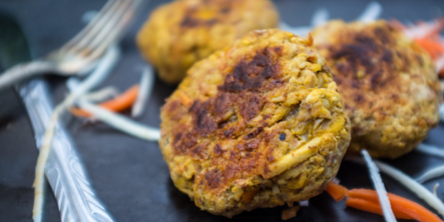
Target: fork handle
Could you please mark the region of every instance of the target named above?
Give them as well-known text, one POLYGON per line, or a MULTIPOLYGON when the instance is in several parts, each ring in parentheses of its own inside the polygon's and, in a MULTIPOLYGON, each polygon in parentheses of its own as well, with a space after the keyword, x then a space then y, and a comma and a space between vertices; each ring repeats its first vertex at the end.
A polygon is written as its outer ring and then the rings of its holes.
MULTIPOLYGON (((45 173, 48 181, 52 188, 58 204, 62 222, 113 222, 115 221, 97 196, 90 183, 74 142, 68 132, 64 127, 62 122, 58 121, 55 129, 55 133, 51 143, 51 152, 45 167, 45 173)), ((21 85, 18 90, 21 97, 28 112, 32 126, 34 130, 37 147, 40 148, 49 121, 54 108, 50 95, 48 84, 43 79, 35 79, 21 85)))
POLYGON ((34 76, 45 74, 57 71, 57 67, 54 63, 40 60, 37 60, 32 62, 26 63, 22 63, 14 66, 4 72, 0 76, 0 91, 19 82, 34 76))

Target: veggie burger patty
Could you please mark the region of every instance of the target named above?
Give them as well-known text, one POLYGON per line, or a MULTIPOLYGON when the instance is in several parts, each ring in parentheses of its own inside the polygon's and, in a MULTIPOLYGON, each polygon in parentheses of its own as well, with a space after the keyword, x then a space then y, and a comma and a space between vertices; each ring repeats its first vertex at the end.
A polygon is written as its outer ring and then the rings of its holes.
POLYGON ((233 44, 235 40, 242 37, 252 30, 260 29, 273 28, 277 27, 279 18, 278 13, 270 0, 184 0, 179 0, 164 5, 155 10, 150 16, 138 34, 137 41, 140 50, 144 57, 149 60, 157 70, 160 78, 166 82, 171 83, 178 83, 184 78, 188 69, 196 62, 210 55, 216 51, 233 44))
POLYGON ((245 210, 250 210, 260 207, 273 207, 289 202, 306 200, 322 192, 330 180, 334 178, 350 140, 350 124, 340 95, 331 74, 326 67, 323 59, 313 47, 311 41, 280 30, 261 30, 252 32, 229 47, 198 62, 188 71, 187 76, 172 95, 167 100, 161 111, 161 132, 160 147, 169 168, 172 180, 177 188, 191 197, 197 206, 214 214, 231 217, 245 210))
POLYGON ((439 118, 438 112, 440 89, 439 83, 432 59, 421 47, 387 22, 382 20, 366 24, 361 22, 346 23, 337 19, 313 30, 314 45, 325 59, 344 98, 345 108, 352 124, 352 140, 348 152, 355 153, 364 148, 374 157, 386 157, 395 158, 410 151, 425 139, 430 129, 438 124, 439 118))

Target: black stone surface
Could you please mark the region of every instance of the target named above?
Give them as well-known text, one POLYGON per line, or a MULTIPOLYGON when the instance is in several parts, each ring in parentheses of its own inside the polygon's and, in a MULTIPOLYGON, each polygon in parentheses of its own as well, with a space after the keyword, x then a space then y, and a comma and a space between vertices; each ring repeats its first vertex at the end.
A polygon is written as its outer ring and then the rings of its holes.
MULTIPOLYGON (((99 197, 117 221, 230 221, 227 218, 212 215, 195 207, 188 197, 177 190, 170 180, 167 167, 163 160, 157 144, 136 139, 121 133, 101 123, 91 125, 77 119, 66 119, 67 126, 75 141, 92 183, 99 197)), ((26 113, 17 96, 11 90, 0 94, 0 222, 19 222, 32 221, 33 190, 32 186, 37 155, 33 132, 26 113)), ((99 9, 106 1, 100 0, 0 0, 0 11, 5 11, 14 16, 22 26, 27 36, 35 57, 40 57, 62 45, 78 32, 84 25, 80 18, 86 11, 99 9)), ((341 18, 349 21, 354 19, 361 13, 368 1, 325 1, 275 0, 276 4, 284 21, 292 25, 309 25, 313 12, 320 7, 328 9, 332 18, 341 18)), ((138 52, 134 43, 135 34, 152 9, 167 1, 152 1, 143 6, 140 14, 121 44, 122 58, 111 76, 104 85, 113 85, 123 90, 139 81, 140 75, 137 68, 145 63, 138 52)), ((326 193, 310 199, 310 206, 299 211, 297 217, 289 221, 384 221, 383 217, 344 207, 344 202, 335 203, 326 193)), ((429 20, 442 15, 444 7, 444 1, 429 1, 396 0, 381 2, 384 8, 382 17, 387 19, 396 18, 403 22, 420 20, 429 20)), ((434 166, 444 163, 443 159, 436 158, 413 152, 397 159, 386 161, 414 177, 419 175, 434 166)), ((155 88, 145 114, 139 121, 147 125, 156 126, 160 125, 159 108, 175 87, 166 85, 156 79, 155 88)), ((338 174, 342 184, 349 188, 372 188, 366 168, 352 163, 344 162, 338 174)), ((231 221, 280 221, 280 215, 285 206, 271 209, 259 209, 236 216, 231 221)), ((423 205, 428 205, 390 178, 383 176, 388 191, 406 197, 423 205)), ((45 204, 45 221, 60 221, 56 201, 52 192, 47 192, 45 204)), ((426 143, 444 146, 444 124, 431 131, 426 143)), ((62 77, 51 76, 54 98, 59 101, 66 92, 62 77)), ((429 181, 426 186, 430 188, 437 182, 444 184, 444 179, 429 181)), ((444 200, 444 187, 438 188, 438 196, 444 200)))

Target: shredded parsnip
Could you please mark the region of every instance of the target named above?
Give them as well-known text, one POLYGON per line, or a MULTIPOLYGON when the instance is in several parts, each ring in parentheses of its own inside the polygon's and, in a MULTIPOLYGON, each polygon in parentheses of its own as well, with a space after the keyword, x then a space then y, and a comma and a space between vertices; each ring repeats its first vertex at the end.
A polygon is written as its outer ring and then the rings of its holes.
POLYGON ((396 219, 391 207, 391 205, 384 185, 377 166, 375 164, 367 151, 365 149, 361 151, 361 152, 368 167, 372 181, 378 195, 379 201, 381 205, 385 220, 388 222, 396 222, 396 219))
POLYGON ((52 113, 51 118, 46 127, 46 131, 44 135, 37 162, 34 185, 35 190, 33 212, 33 220, 36 222, 41 222, 43 214, 44 186, 45 176, 44 171, 51 149, 51 145, 58 119, 63 113, 70 106, 80 97, 98 85, 107 77, 111 70, 118 60, 120 52, 116 46, 111 46, 108 50, 94 72, 80 85, 71 93, 66 97, 64 101, 57 106, 52 113))

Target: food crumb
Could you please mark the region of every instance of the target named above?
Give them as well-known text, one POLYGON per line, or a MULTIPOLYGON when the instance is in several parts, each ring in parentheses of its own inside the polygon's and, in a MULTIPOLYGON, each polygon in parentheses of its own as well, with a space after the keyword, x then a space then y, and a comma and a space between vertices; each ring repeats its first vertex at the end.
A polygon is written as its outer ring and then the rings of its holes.
POLYGON ((300 208, 299 204, 298 206, 292 207, 288 209, 282 211, 281 218, 282 220, 286 220, 296 217, 296 215, 300 208))

